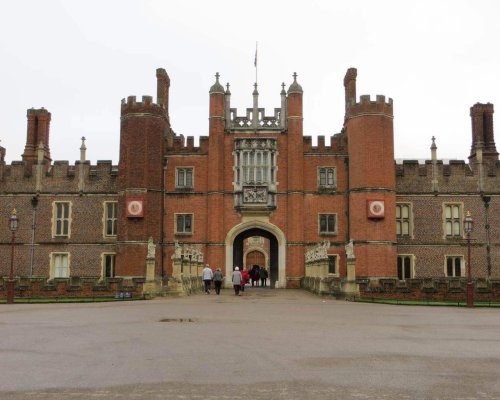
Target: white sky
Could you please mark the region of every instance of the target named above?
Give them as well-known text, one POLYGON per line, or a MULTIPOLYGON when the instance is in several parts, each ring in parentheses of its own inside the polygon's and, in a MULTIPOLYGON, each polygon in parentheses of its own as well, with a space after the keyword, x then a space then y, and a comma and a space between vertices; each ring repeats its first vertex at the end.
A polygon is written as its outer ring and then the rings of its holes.
POLYGON ((21 159, 26 137, 26 109, 44 107, 52 113, 50 153, 54 160, 78 160, 81 135, 87 138, 87 158, 92 161, 108 159, 118 162, 119 144, 120 100, 130 95, 156 95, 155 68, 164 67, 171 77, 170 112, 172 126, 176 133, 195 136, 208 135, 208 91, 218 70, 222 83, 231 82, 232 107, 237 107, 240 115, 252 104, 255 42, 258 41, 259 104, 270 115, 280 104, 281 81, 289 87, 294 70, 304 90, 304 135, 329 137, 342 127, 344 107, 343 78, 348 67, 358 68, 357 94, 382 94, 394 99, 395 123, 395 158, 430 159, 431 136, 436 136, 439 158, 466 159, 470 151, 471 131, 469 107, 477 102, 490 102, 500 107, 500 2, 496 1, 294 1, 199 1, 175 0, 169 1, 87 0, 83 1, 17 0, 4 3, 0 15, 0 85, 1 95, 0 144, 7 149, 7 162, 21 159))

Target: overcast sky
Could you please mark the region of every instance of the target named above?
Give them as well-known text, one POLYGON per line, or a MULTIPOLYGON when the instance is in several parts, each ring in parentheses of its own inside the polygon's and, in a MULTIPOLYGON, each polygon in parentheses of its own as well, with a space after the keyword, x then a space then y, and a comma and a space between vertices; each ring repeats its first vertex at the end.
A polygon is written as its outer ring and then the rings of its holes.
POLYGON ((87 138, 87 160, 119 160, 120 100, 130 95, 156 95, 155 68, 164 67, 171 78, 170 111, 172 127, 176 133, 197 137, 208 134, 208 92, 217 71, 221 74, 221 83, 231 83, 232 105, 242 114, 252 103, 255 44, 258 40, 259 105, 270 115, 280 104, 281 83, 290 84, 295 71, 304 90, 304 135, 330 136, 340 131, 343 122, 344 104, 343 78, 348 67, 358 68, 357 94, 382 94, 394 99, 395 158, 430 159, 431 136, 436 136, 439 158, 467 159, 471 141, 470 106, 477 102, 490 102, 500 107, 500 2, 496 1, 249 1, 93 1, 16 0, 4 3, 0 14, 1 94, 0 144, 7 149, 7 162, 21 159, 26 139, 26 110, 31 107, 48 109, 52 113, 50 153, 54 160, 78 160, 81 135, 87 138))

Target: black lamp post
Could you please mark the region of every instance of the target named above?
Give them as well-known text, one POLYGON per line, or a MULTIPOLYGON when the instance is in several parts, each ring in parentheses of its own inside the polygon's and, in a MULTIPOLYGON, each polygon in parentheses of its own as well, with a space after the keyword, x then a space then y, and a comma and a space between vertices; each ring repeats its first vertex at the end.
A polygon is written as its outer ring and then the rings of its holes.
POLYGON ((10 229, 12 234, 11 241, 11 261, 9 279, 7 282, 7 304, 13 304, 14 300, 14 288, 15 284, 14 277, 14 252, 15 234, 17 230, 19 220, 16 214, 16 209, 13 209, 12 213, 9 219, 10 229))
POLYGON ((464 221, 464 230, 467 235, 468 256, 467 263, 467 290, 466 294, 467 298, 467 307, 474 307, 473 292, 473 284, 471 274, 471 250, 470 246, 471 240, 470 236, 473 229, 474 222, 471 216, 470 211, 467 211, 466 217, 464 221))

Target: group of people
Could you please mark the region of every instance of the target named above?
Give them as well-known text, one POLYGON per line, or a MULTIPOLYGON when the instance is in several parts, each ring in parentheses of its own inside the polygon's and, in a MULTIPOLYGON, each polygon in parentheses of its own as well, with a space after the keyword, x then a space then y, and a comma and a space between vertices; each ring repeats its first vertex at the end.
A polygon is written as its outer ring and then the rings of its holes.
POLYGON ((208 264, 207 263, 202 273, 202 278, 204 282, 204 288, 206 294, 210 294, 211 283, 213 280, 215 289, 217 295, 220 295, 220 291, 224 277, 221 268, 216 268, 216 270, 214 273, 208 264))
MULTIPOLYGON (((265 268, 254 265, 249 274, 246 268, 240 271, 239 267, 235 266, 231 276, 235 294, 236 296, 241 295, 240 291, 244 292, 246 284, 251 280, 252 286, 259 286, 259 280, 260 282, 260 286, 265 287, 267 286, 268 272, 265 268)), ((220 295, 220 291, 224 277, 221 268, 217 268, 214 273, 207 263, 202 273, 202 278, 204 282, 205 293, 210 295, 211 282, 214 282, 215 291, 217 295, 220 295)))
POLYGON ((249 275, 250 275, 252 287, 255 286, 259 287, 259 283, 260 281, 260 286, 265 287, 267 286, 268 271, 263 267, 259 267, 258 265, 254 265, 250 271, 249 275))

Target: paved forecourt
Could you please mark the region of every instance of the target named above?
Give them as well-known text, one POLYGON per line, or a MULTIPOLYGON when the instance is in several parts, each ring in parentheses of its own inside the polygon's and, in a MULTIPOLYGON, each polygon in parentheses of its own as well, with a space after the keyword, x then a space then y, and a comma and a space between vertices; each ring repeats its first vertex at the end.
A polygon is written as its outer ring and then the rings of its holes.
POLYGON ((243 296, 237 298, 231 290, 223 290, 219 297, 214 294, 146 301, 81 304, 18 304, 0 306, 0 396, 1 400, 30 398, 43 399, 196 399, 341 399, 500 399, 500 315, 498 309, 481 309, 363 304, 324 299, 300 290, 279 290, 247 288, 243 296))

